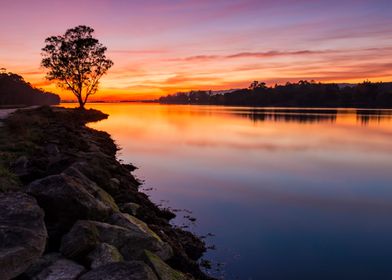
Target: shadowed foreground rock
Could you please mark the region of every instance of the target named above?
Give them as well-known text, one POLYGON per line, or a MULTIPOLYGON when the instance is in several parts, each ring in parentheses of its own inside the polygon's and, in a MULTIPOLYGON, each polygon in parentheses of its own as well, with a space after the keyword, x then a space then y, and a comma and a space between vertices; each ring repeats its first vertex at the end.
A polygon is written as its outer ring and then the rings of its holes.
POLYGON ((173 269, 159 258, 158 256, 147 250, 145 250, 145 261, 153 270, 156 274, 159 280, 184 280, 191 279, 182 273, 173 269))
POLYGON ((32 279, 37 280, 75 280, 85 271, 84 267, 70 260, 64 259, 59 259, 49 266, 44 269, 37 275, 32 279))
POLYGON ((113 246, 106 243, 100 243, 87 257, 90 263, 90 267, 93 269, 97 268, 103 265, 109 264, 110 263, 121 262, 124 260, 122 255, 120 253, 117 248, 113 246))
POLYGON ((114 263, 102 266, 87 273, 82 276, 79 280, 159 280, 149 266, 143 262, 135 261, 133 262, 126 262, 114 263))
POLYGON ((102 243, 107 243, 117 248, 123 256, 125 260, 138 260, 142 258, 144 249, 147 249, 155 253, 165 260, 169 259, 172 255, 172 250, 169 245, 161 241, 158 236, 152 236, 148 233, 143 233, 139 230, 131 229, 111 224, 92 221, 78 221, 73 227, 69 233, 64 236, 61 245, 60 251, 67 257, 75 259, 82 259, 97 246, 102 243))
POLYGON ((23 193, 10 193, 6 194, 0 194, 0 279, 8 279, 17 276, 23 272, 34 262, 41 256, 45 248, 47 234, 44 222, 44 214, 42 210, 38 205, 35 199, 23 193))
POLYGON ((169 211, 160 209, 138 190, 140 184, 130 172, 134 166, 121 164, 116 158, 117 147, 107 133, 94 130, 85 126, 86 122, 99 120, 108 116, 98 111, 90 110, 85 111, 60 108, 38 108, 31 110, 19 111, 10 116, 0 129, 0 133, 10 138, 0 138, 1 155, 0 167, 7 176, 0 181, 13 182, 13 188, 0 186, 0 197, 0 280, 6 280, 16 276, 21 280, 28 279, 50 280, 97 279, 113 280, 132 279, 160 280, 173 279, 211 279, 202 272, 197 262, 206 249, 204 243, 193 234, 172 226, 169 221, 176 216, 169 211))
POLYGON ((113 199, 104 191, 78 171, 73 168, 65 170, 73 175, 62 174, 49 176, 31 183, 26 189, 27 193, 34 196, 45 211, 46 215, 45 219, 48 225, 48 230, 52 239, 59 239, 60 236, 68 231, 73 224, 80 219, 92 219, 102 221, 106 219, 114 212, 119 210, 113 199))

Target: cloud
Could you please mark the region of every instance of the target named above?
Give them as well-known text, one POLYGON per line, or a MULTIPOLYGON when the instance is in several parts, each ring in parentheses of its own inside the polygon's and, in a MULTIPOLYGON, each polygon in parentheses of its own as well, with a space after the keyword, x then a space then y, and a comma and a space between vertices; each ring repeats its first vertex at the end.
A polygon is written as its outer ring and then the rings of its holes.
POLYGON ((42 71, 28 71, 26 72, 20 72, 21 75, 28 75, 26 76, 33 75, 42 75, 45 73, 42 71))
POLYGON ((190 56, 183 58, 173 58, 168 61, 173 61, 198 62, 229 59, 252 58, 267 58, 282 57, 305 56, 303 57, 312 56, 343 55, 347 57, 352 57, 352 54, 355 54, 354 58, 358 60, 358 55, 366 53, 367 56, 372 53, 379 56, 381 52, 388 52, 392 51, 392 47, 381 47, 377 48, 351 49, 342 49, 308 50, 307 49, 301 50, 275 50, 260 52, 240 52, 231 54, 219 55, 200 55, 190 56))
POLYGON ((225 58, 246 58, 250 57, 261 58, 275 57, 280 56, 287 56, 308 55, 322 54, 336 52, 338 51, 331 51, 327 50, 323 51, 300 50, 298 51, 278 51, 258 52, 246 52, 229 55, 225 56, 225 58))
POLYGON ((328 54, 337 53, 341 51, 335 50, 305 50, 285 51, 271 50, 273 51, 259 52, 242 52, 224 55, 199 55, 176 59, 172 59, 172 61, 205 61, 223 59, 251 58, 269 58, 273 57, 296 56, 300 56, 315 55, 328 54))
POLYGON ((222 58, 222 56, 216 55, 198 55, 196 56, 192 56, 182 59, 175 59, 173 60, 188 61, 199 61, 210 60, 222 58))
POLYGON ((168 50, 162 49, 152 49, 148 50, 148 49, 146 50, 110 50, 109 53, 125 55, 152 55, 156 54, 159 55, 163 54, 168 53, 168 50))
POLYGON ((55 85, 55 83, 50 81, 44 80, 43 81, 33 82, 32 83, 33 86, 37 88, 45 87, 53 85, 55 85))
POLYGON ((208 76, 208 77, 193 76, 185 75, 177 75, 167 79, 165 82, 166 84, 170 84, 189 83, 195 83, 195 82, 199 83, 201 82, 214 83, 220 80, 219 78, 213 77, 208 76))

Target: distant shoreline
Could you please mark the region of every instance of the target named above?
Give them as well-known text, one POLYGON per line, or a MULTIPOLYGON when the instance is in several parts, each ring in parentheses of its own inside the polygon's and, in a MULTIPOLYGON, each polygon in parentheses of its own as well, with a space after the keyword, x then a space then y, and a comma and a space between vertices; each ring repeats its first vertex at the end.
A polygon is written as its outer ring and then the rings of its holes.
POLYGON ((363 108, 386 109, 392 108, 392 83, 372 83, 367 81, 353 86, 339 86, 339 84, 327 84, 317 83, 313 81, 300 81, 297 83, 287 83, 284 85, 276 85, 273 87, 267 87, 265 83, 260 83, 256 81, 247 88, 225 93, 215 93, 211 91, 193 91, 185 93, 183 92, 174 94, 159 98, 159 102, 163 104, 215 105, 234 106, 263 107, 285 107, 308 108, 363 108))
MULTIPOLYGON (((302 106, 304 107, 298 106, 272 106, 242 105, 236 105, 214 104, 201 104, 179 103, 162 103, 158 101, 93 101, 86 104, 120 104, 133 103, 131 104, 140 103, 151 103, 161 105, 173 105, 196 106, 209 106, 226 107, 247 108, 258 109, 256 108, 265 109, 272 109, 270 110, 279 109, 288 109, 293 110, 298 109, 321 110, 341 110, 339 109, 346 110, 392 110, 392 105, 389 107, 320 107, 302 106)), ((54 106, 61 106, 61 104, 73 104, 78 105, 78 102, 61 102, 60 104, 54 106)))

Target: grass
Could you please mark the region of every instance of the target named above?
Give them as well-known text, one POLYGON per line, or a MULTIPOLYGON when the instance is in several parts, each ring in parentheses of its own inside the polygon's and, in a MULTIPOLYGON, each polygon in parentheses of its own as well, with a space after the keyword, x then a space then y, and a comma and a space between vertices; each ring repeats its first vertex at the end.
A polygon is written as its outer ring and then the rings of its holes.
POLYGON ((11 172, 8 168, 1 164, 0 165, 0 193, 12 191, 16 191, 19 187, 20 186, 20 182, 16 175, 11 172))
POLYGON ((23 155, 29 158, 38 158, 42 156, 45 145, 53 140, 60 141, 59 145, 65 145, 69 147, 74 147, 78 149, 87 149, 86 139, 79 133, 77 128, 87 122, 96 121, 107 117, 107 115, 95 110, 88 110, 82 111, 77 109, 73 110, 60 108, 52 109, 47 106, 31 109, 26 109, 17 111, 4 120, 3 124, 0 128, 0 192, 8 190, 8 186, 20 185, 18 178, 11 172, 10 168, 13 162, 23 155))
POLYGON ((48 124, 48 120, 35 114, 29 114, 25 111, 20 113, 16 113, 12 115, 4 121, 4 125, 0 127, 0 192, 16 191, 21 184, 19 179, 10 169, 12 163, 22 155, 32 155, 38 148, 37 144, 43 137, 44 126, 48 124))

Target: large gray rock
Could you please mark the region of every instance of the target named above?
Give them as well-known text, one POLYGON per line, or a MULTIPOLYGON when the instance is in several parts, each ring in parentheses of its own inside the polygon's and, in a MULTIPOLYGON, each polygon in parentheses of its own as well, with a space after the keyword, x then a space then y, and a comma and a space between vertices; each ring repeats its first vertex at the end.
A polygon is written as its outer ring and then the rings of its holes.
POLYGON ((124 262, 114 263, 102 266, 87 273, 83 275, 78 279, 83 280, 158 280, 154 273, 145 263, 137 261, 131 262, 124 262))
POLYGON ((49 234, 51 238, 59 238, 63 233, 67 232, 76 221, 81 219, 104 220, 110 216, 114 212, 119 210, 112 197, 76 169, 74 168, 69 168, 63 174, 49 176, 45 178, 35 181, 28 185, 26 191, 37 199, 38 203, 45 211, 49 234))
POLYGON ((137 214, 138 209, 141 207, 139 204, 130 202, 131 203, 127 203, 120 205, 120 209, 122 213, 123 212, 131 215, 136 216, 137 214))
POLYGON ((52 264, 48 267, 44 269, 37 275, 32 278, 34 280, 75 280, 85 271, 84 267, 72 261, 65 259, 59 259, 52 264))
POLYGON ((95 247, 101 243, 106 243, 118 248, 125 260, 139 260, 143 258, 144 252, 145 249, 150 250, 161 257, 166 259, 172 256, 172 250, 170 246, 148 230, 142 230, 135 225, 128 225, 128 227, 121 226, 98 222, 92 221, 78 221, 72 228, 70 232, 63 237, 60 250, 66 256, 70 258, 82 258, 92 251, 95 247))
POLYGON ((42 255, 46 244, 47 234, 44 222, 44 214, 34 198, 22 193, 9 193, 7 194, 0 194, 0 279, 6 280, 17 276, 23 272, 42 255))
POLYGON ((182 273, 178 271, 173 269, 160 258, 158 256, 147 250, 145 252, 145 261, 152 269, 156 274, 159 280, 189 280, 194 278, 190 277, 189 277, 182 273))
POLYGON ((38 275, 38 274, 46 268, 50 266, 55 262, 60 259, 62 259, 62 257, 60 253, 49 253, 42 256, 36 261, 22 274, 23 276, 24 277, 20 279, 31 279, 38 275))
POLYGON ((110 207, 112 211, 110 212, 119 212, 119 209, 115 201, 112 196, 103 189, 97 185, 94 181, 91 180, 83 173, 77 168, 77 165, 73 165, 63 172, 63 173, 67 175, 75 178, 82 182, 85 189, 97 199, 102 202, 106 205, 110 207))
POLYGON ((142 221, 131 215, 123 213, 115 213, 109 218, 108 222, 111 224, 126 228, 133 232, 134 235, 144 241, 140 243, 143 247, 139 248, 142 250, 145 249, 153 251, 156 254, 163 259, 166 260, 173 256, 173 252, 171 247, 167 243, 163 242, 157 234, 153 231, 142 221))
POLYGON ((79 259, 85 257, 101 243, 100 238, 100 234, 97 227, 102 227, 106 226, 110 227, 111 226, 106 224, 90 221, 77 221, 71 229, 70 232, 64 235, 61 241, 60 252, 65 256, 72 259, 79 259))
POLYGON ((91 264, 90 267, 93 269, 97 268, 100 266, 116 262, 120 262, 124 260, 122 255, 119 252, 117 248, 113 246, 106 243, 102 243, 97 246, 88 256, 88 258, 91 264))
POLYGON ((59 151, 58 145, 51 143, 49 143, 49 144, 45 146, 45 151, 51 156, 58 156, 60 153, 60 149, 59 151))
POLYGON ((26 156, 21 156, 15 160, 12 164, 12 169, 15 174, 19 177, 21 177, 27 175, 31 170, 30 171, 31 165, 30 167, 30 162, 26 156))
POLYGON ((130 189, 134 191, 138 190, 137 189, 137 185, 131 188, 130 185, 129 178, 127 177, 124 184, 120 183, 125 179, 122 179, 121 171, 118 166, 116 161, 113 161, 113 158, 108 158, 104 154, 100 153, 87 153, 82 155, 84 160, 88 159, 90 162, 81 161, 74 163, 72 166, 77 169, 81 172, 87 177, 91 180, 97 183, 103 189, 118 201, 124 202, 125 201, 131 201, 125 196, 132 196, 129 192, 130 189), (112 180, 115 173, 116 175, 116 180, 112 180))

